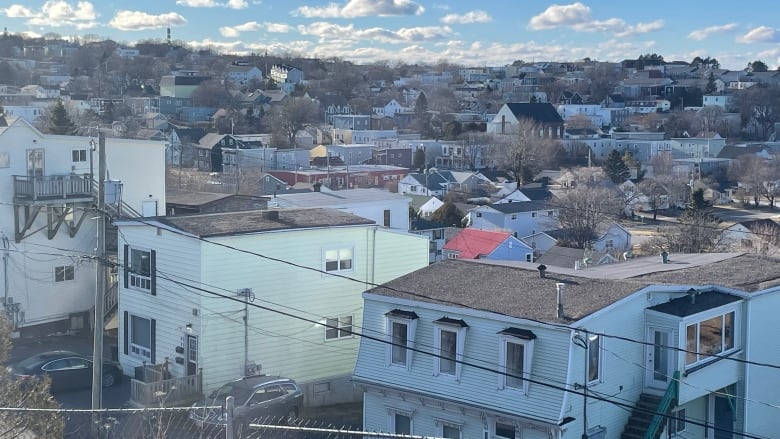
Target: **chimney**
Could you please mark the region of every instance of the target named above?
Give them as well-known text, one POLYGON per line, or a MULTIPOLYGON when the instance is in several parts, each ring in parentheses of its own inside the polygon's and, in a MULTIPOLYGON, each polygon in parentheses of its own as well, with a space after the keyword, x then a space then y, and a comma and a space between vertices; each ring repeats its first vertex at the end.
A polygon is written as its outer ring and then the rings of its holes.
POLYGON ((556 290, 557 294, 556 301, 557 308, 556 311, 556 315, 558 319, 562 319, 564 316, 564 293, 565 283, 556 283, 556 290))
POLYGON ((262 212, 262 217, 266 219, 273 220, 278 220, 279 218, 279 211, 277 210, 265 210, 263 211, 262 212))
POLYGON ((692 288, 691 288, 687 291, 688 297, 689 295, 690 302, 692 305, 695 304, 696 294, 697 296, 698 292, 696 289, 692 288))

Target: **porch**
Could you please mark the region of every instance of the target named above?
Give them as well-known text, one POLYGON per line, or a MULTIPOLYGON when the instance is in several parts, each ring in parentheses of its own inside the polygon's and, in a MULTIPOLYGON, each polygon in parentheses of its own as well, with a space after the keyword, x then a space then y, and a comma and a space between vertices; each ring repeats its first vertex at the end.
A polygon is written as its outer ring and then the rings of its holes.
POLYGON ((167 407, 188 405, 202 398, 202 375, 200 371, 194 375, 175 378, 169 377, 165 363, 157 365, 145 365, 136 369, 136 378, 131 379, 130 404, 137 407, 158 407, 163 406, 167 407))
POLYGON ((92 178, 89 174, 80 175, 72 174, 67 174, 63 175, 39 176, 21 176, 17 175, 13 176, 14 200, 18 202, 35 202, 58 201, 66 200, 69 202, 89 202, 93 200, 93 194, 92 189, 93 185, 92 178))

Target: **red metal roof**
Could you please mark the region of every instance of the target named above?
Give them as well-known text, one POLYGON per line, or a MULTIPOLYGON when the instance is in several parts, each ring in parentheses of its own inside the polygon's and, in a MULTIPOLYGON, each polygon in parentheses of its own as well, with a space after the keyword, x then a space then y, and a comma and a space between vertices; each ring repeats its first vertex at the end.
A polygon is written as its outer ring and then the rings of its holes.
POLYGON ((510 232, 489 231, 471 228, 465 228, 442 247, 444 250, 457 251, 459 259, 478 259, 480 255, 487 255, 494 251, 501 243, 511 236, 510 232))

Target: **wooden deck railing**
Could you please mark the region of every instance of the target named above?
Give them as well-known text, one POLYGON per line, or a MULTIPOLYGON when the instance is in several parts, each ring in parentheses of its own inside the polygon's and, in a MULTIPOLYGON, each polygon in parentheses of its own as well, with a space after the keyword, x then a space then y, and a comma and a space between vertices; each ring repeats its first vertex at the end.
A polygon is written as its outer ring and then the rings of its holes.
POLYGON ((17 175, 13 176, 14 190, 14 198, 29 199, 34 201, 52 199, 88 198, 93 196, 92 191, 92 178, 87 174, 83 175, 65 175, 43 176, 21 176, 17 175))
POLYGON ((145 407, 171 406, 195 401, 201 397, 202 387, 202 374, 151 382, 145 382, 131 378, 131 402, 135 405, 145 407))

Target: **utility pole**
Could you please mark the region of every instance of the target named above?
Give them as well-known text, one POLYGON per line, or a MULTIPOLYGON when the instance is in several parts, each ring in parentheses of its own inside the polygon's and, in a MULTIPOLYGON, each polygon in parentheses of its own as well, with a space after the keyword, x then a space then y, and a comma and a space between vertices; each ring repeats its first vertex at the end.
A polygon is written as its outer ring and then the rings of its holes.
MULTIPOLYGON (((104 185, 106 170, 105 137, 99 130, 98 135, 98 188, 96 213, 97 227, 96 269, 95 313, 94 324, 92 389, 91 406, 92 410, 100 410, 102 405, 102 378, 103 354, 104 310, 104 301, 106 281, 105 276, 105 229, 106 225, 105 210, 105 190, 104 185)), ((93 412, 93 431, 99 427, 100 419, 99 414, 93 412)))
POLYGON ((248 371, 248 366, 249 362, 248 357, 248 304, 251 300, 253 303, 255 297, 252 288, 245 288, 240 290, 239 290, 238 294, 244 298, 244 342, 243 371, 243 375, 246 376, 248 371))

